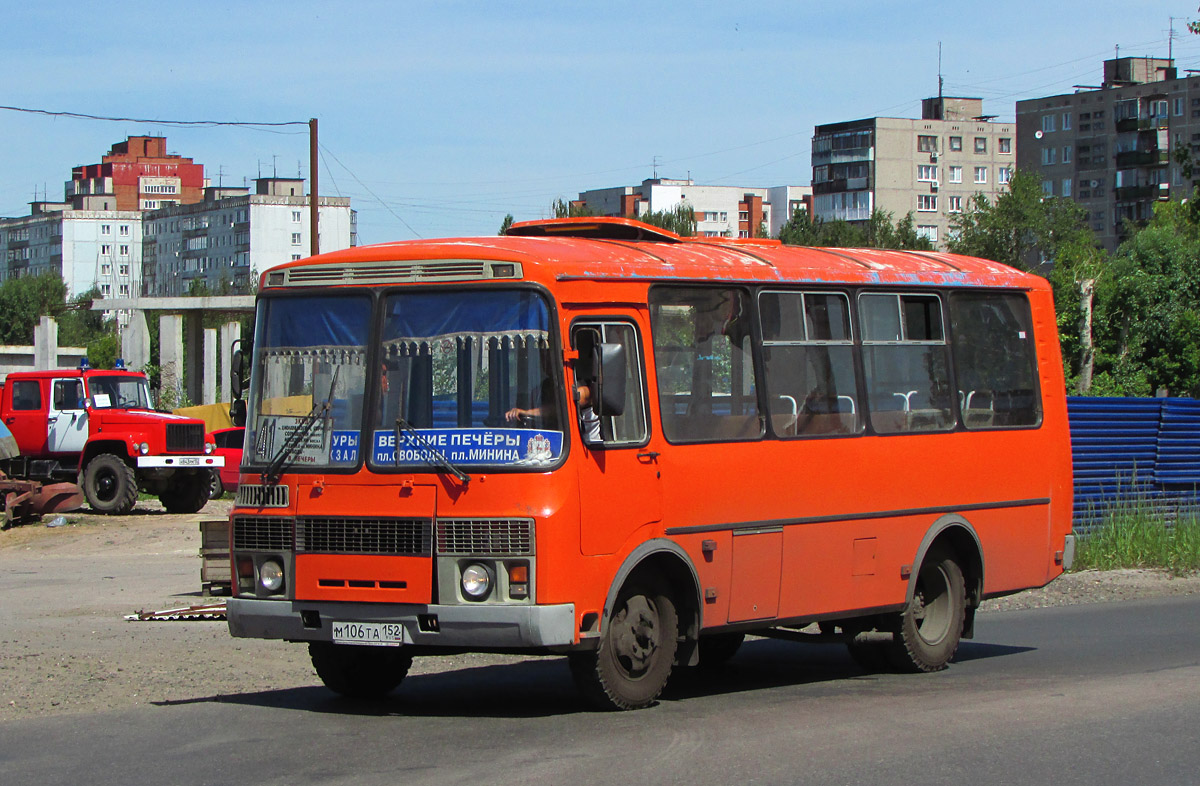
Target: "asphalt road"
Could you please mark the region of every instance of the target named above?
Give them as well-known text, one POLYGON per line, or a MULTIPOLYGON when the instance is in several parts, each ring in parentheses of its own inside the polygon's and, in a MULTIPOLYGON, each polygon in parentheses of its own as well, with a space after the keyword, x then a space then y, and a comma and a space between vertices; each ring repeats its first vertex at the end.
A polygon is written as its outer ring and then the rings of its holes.
POLYGON ((934 675, 863 675, 841 648, 753 639, 719 672, 684 672, 657 707, 634 713, 591 713, 578 698, 561 658, 412 676, 384 703, 364 704, 338 699, 320 686, 192 698, 111 712, 13 719, 0 724, 0 771, 4 784, 333 784, 482 783, 891 784, 1142 784, 1197 783, 1200 773, 1200 603, 1193 597, 996 613, 979 618, 979 639, 964 643, 951 669, 934 675))

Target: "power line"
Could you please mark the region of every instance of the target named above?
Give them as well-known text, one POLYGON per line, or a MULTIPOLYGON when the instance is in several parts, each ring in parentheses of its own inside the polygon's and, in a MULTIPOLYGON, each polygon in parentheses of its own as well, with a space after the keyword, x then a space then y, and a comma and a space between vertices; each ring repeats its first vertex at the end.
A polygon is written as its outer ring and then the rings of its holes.
POLYGON ((44 110, 44 109, 0 105, 1 110, 40 115, 45 116, 115 122, 126 122, 183 127, 210 127, 223 126, 246 127, 267 127, 308 126, 307 121, 265 122, 201 120, 186 121, 105 116, 73 112, 44 110))

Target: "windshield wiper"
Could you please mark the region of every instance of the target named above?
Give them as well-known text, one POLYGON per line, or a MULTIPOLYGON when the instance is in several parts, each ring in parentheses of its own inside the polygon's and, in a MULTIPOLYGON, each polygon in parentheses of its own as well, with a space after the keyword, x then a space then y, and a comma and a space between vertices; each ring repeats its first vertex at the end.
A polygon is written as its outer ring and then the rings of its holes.
POLYGON ((471 480, 470 476, 452 464, 442 452, 417 431, 415 427, 401 416, 397 416, 395 423, 395 431, 396 443, 394 465, 399 466, 401 434, 403 433, 408 439, 425 453, 428 463, 444 472, 453 476, 462 484, 467 485, 471 480))
POLYGON ((267 469, 261 473, 260 481, 266 486, 272 486, 278 481, 281 474, 293 461, 294 455, 304 443, 312 431, 314 425, 319 421, 329 420, 333 395, 340 367, 336 365, 327 397, 313 407, 312 411, 302 419, 292 431, 268 464, 267 469))

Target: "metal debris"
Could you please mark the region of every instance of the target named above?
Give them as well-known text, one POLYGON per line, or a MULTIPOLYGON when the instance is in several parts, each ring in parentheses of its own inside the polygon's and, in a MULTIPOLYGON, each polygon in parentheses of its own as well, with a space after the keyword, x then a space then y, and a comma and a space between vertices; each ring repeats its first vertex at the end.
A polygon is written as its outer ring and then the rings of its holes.
POLYGON ((125 621, 175 621, 222 620, 226 619, 226 604, 222 602, 217 604, 199 605, 156 611, 148 611, 140 610, 134 614, 124 616, 125 621))

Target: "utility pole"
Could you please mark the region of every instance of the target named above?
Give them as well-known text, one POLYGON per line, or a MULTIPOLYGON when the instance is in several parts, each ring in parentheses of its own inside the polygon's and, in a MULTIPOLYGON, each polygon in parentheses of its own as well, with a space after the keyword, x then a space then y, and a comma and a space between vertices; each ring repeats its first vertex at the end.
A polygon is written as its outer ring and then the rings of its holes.
POLYGON ((310 255, 315 257, 319 252, 319 221, 318 198, 319 193, 318 182, 318 121, 315 117, 309 120, 310 140, 309 148, 310 158, 310 255))

